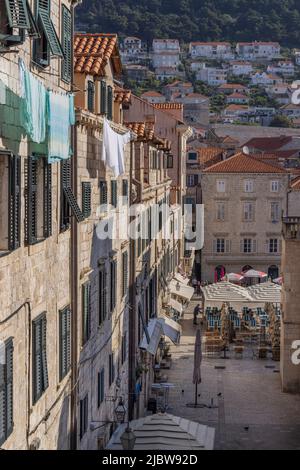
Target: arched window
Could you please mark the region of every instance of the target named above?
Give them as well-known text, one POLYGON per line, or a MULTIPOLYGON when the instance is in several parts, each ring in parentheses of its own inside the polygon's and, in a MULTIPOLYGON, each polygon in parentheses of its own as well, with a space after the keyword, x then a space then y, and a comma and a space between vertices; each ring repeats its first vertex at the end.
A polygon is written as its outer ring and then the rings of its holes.
POLYGON ((268 272, 268 277, 272 279, 273 280, 278 278, 279 276, 279 268, 275 265, 273 265, 269 267, 268 272))
POLYGON ((224 266, 220 265, 215 268, 215 282, 219 282, 226 274, 226 268, 224 266))

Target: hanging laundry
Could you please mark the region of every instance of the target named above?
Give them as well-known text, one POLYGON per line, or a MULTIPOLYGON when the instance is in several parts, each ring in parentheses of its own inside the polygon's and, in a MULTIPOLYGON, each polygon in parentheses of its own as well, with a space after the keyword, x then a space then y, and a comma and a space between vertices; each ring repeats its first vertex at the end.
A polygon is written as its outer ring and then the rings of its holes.
POLYGON ((19 67, 22 103, 20 111, 21 124, 33 142, 40 143, 44 142, 46 138, 46 116, 47 94, 46 88, 41 81, 36 78, 33 74, 28 71, 22 59, 19 59, 19 67))
POLYGON ((124 145, 130 142, 131 138, 131 132, 121 135, 114 131, 111 127, 107 119, 104 119, 103 132, 102 161, 114 172, 114 176, 117 177, 125 173, 124 145))
POLYGON ((74 103, 74 96, 72 95, 49 91, 48 94, 48 163, 54 163, 58 161, 68 159, 72 154, 70 143, 71 137, 71 130, 70 126, 75 124, 74 103))

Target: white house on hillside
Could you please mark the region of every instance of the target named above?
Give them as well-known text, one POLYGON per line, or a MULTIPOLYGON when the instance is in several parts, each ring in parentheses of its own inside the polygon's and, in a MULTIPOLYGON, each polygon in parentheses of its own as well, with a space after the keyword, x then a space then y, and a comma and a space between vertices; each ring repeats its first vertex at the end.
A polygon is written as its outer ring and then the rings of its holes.
POLYGON ((256 42, 241 42, 237 44, 236 49, 238 56, 244 59, 249 60, 260 60, 258 59, 272 60, 280 57, 280 44, 277 42, 260 42, 254 41, 256 42))
POLYGON ((216 58, 217 59, 225 59, 229 60, 235 58, 231 48, 231 44, 227 42, 191 42, 189 48, 189 52, 192 58, 202 57, 212 59, 216 58))

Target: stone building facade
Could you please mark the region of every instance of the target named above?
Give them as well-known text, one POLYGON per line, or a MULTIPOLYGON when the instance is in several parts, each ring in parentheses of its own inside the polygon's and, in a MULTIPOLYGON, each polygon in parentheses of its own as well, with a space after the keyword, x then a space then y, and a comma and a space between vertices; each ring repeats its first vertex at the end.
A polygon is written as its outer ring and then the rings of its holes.
POLYGON ((62 189, 62 163, 47 164, 47 145, 34 143, 21 125, 20 119, 21 99, 21 86, 18 63, 22 58, 27 69, 49 89, 59 92, 71 92, 72 70, 72 29, 75 1, 66 0, 38 1, 29 0, 28 2, 1 2, 0 8, 1 28, 0 77, 1 92, 0 113, 0 325, 0 340, 5 343, 6 363, 1 365, 0 447, 6 449, 65 449, 70 447, 71 422, 74 411, 71 406, 71 365, 69 352, 71 291, 70 264, 71 234, 69 228, 69 213, 64 212, 65 195, 62 189), (67 327, 67 333, 62 342, 62 325, 67 327))
POLYGON ((300 315, 299 310, 300 292, 299 288, 300 282, 300 271, 299 267, 300 263, 300 206, 298 206, 298 217, 294 216, 289 216, 283 219, 283 243, 282 266, 283 281, 282 300, 281 342, 281 373, 282 387, 284 392, 295 393, 300 393, 300 370, 299 357, 300 335, 300 315))
POLYGON ((116 178, 113 172, 102 160, 103 127, 105 118, 109 119, 109 124, 116 133, 124 134, 129 131, 123 124, 123 109, 130 101, 130 92, 115 85, 114 81, 121 69, 121 64, 115 35, 94 34, 75 34, 75 85, 78 89, 75 102, 76 108, 76 158, 78 199, 83 201, 83 191, 85 186, 89 186, 88 210, 85 221, 78 228, 78 244, 77 248, 78 264, 77 280, 78 342, 78 392, 77 401, 78 423, 78 435, 77 448, 82 449, 96 449, 104 448, 114 427, 115 418, 114 411, 122 397, 125 402, 128 394, 128 291, 130 257, 126 218, 129 205, 129 176, 131 143, 126 144, 124 151, 125 173, 116 178), (112 238, 108 235, 104 240, 103 233, 112 226, 112 238), (98 50, 103 50, 103 60, 99 61, 98 50))
POLYGON ((286 196, 289 183, 289 175, 284 169, 271 165, 245 154, 240 153, 228 159, 209 167, 204 171, 201 179, 202 197, 205 213, 205 244, 201 255, 202 279, 213 282, 219 280, 227 273, 239 273, 251 268, 265 272, 272 278, 279 277, 281 262, 281 246, 282 214, 286 213, 286 196))

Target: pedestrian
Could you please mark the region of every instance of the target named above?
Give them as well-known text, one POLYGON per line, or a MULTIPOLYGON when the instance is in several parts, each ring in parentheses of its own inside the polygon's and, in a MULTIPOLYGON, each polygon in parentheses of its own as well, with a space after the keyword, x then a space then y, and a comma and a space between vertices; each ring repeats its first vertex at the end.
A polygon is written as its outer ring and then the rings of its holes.
POLYGON ((194 325, 197 325, 197 316, 200 314, 201 308, 199 303, 194 309, 194 319, 193 321, 194 325))

